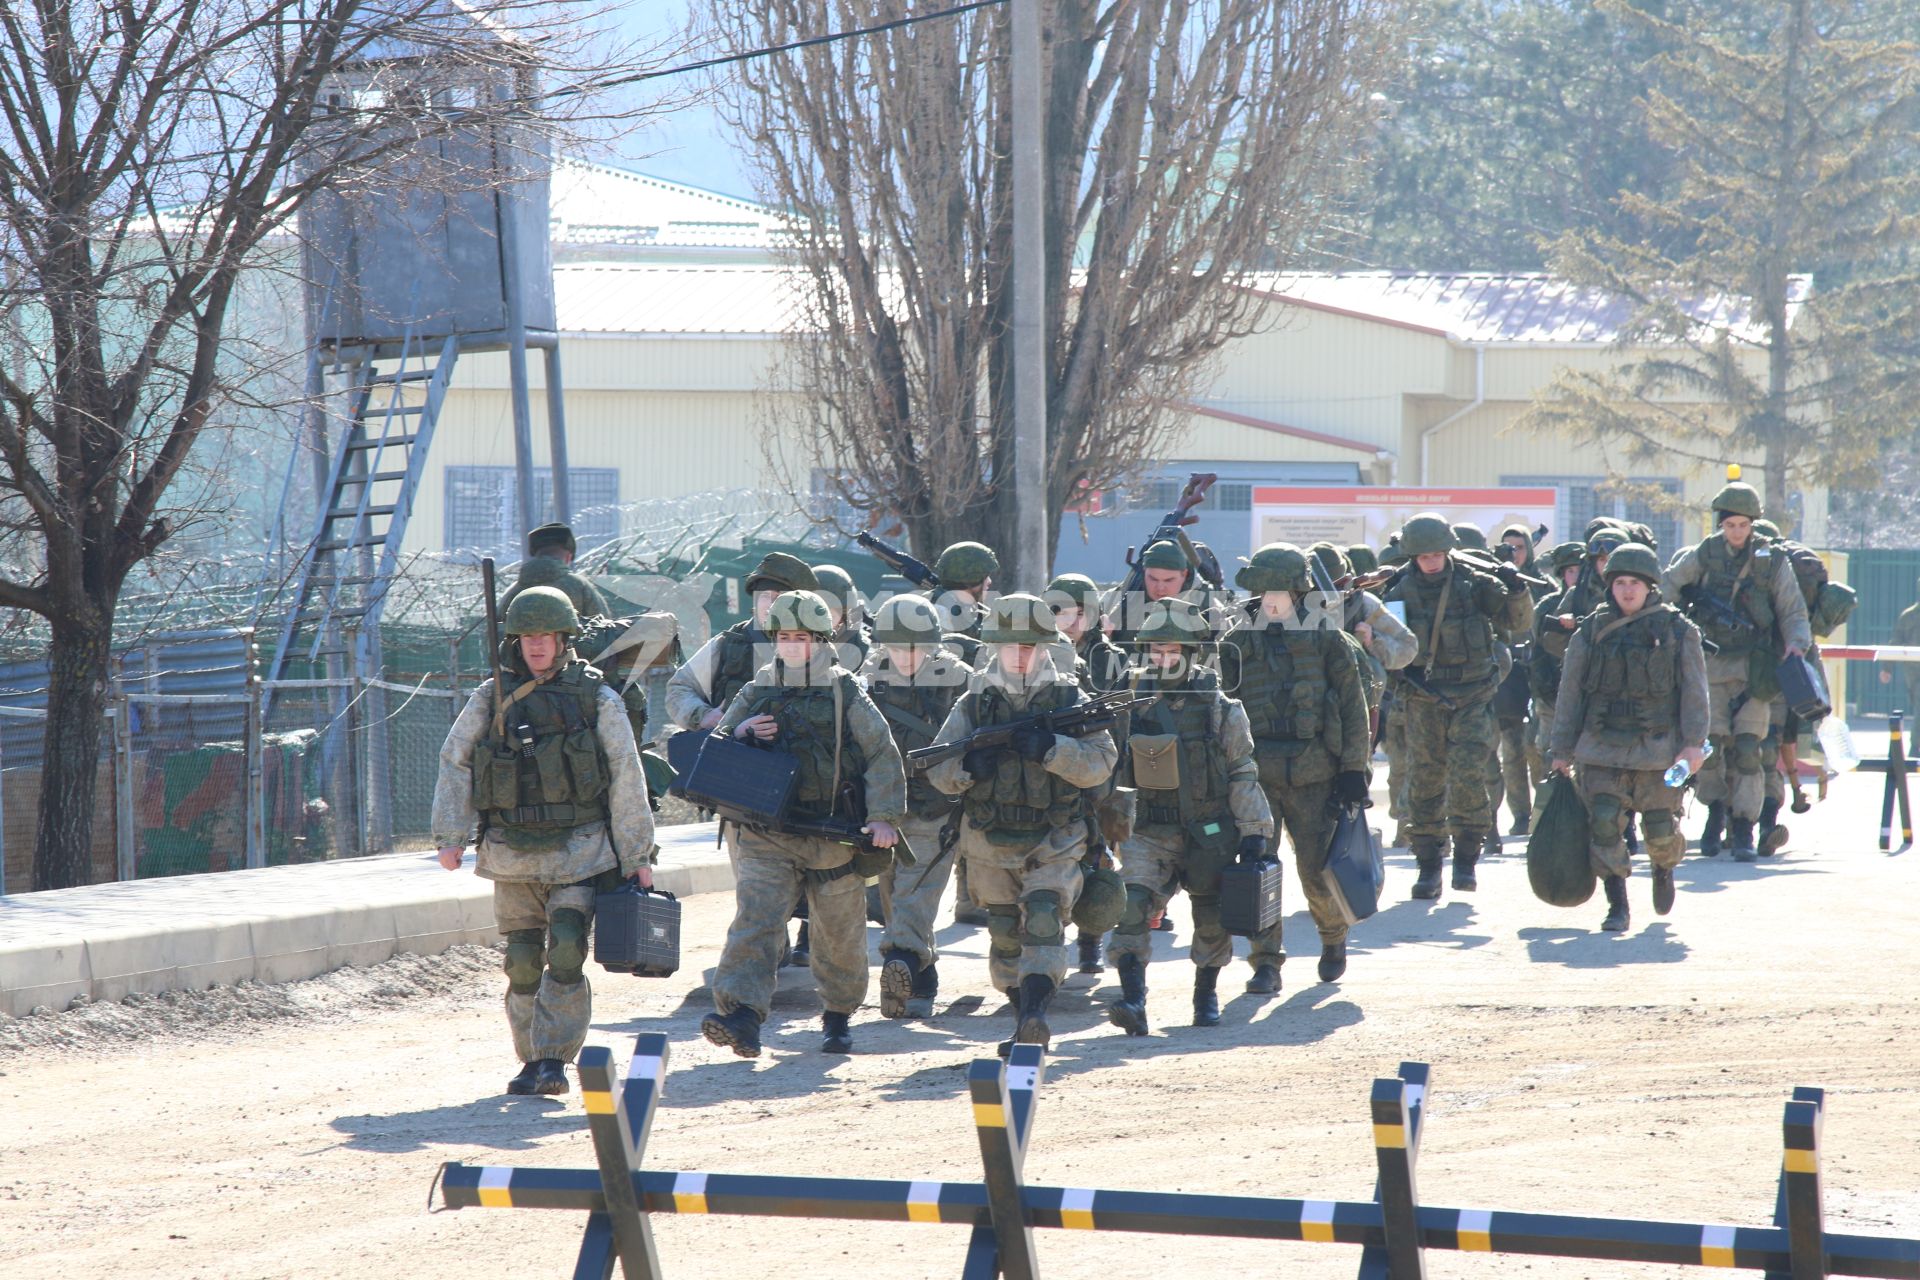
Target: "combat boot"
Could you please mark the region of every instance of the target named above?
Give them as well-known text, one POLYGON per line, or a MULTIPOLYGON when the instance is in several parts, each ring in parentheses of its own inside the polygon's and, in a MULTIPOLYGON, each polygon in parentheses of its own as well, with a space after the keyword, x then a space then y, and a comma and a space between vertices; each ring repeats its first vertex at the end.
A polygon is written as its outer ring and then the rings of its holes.
POLYGON ((1727 826, 1727 849, 1735 862, 1750 863, 1756 860, 1758 855, 1754 840, 1754 821, 1730 816, 1727 826))
POLYGON ((1652 900, 1656 913, 1663 916, 1669 913, 1675 902, 1675 885, 1673 869, 1654 867, 1652 874, 1653 887, 1652 900))
POLYGON ((1609 910, 1601 925, 1602 932, 1623 932, 1629 927, 1630 915, 1625 878, 1617 875, 1608 875, 1603 878, 1603 886, 1609 910))
POLYGON ((538 1069, 533 1085, 532 1092, 538 1095, 550 1096, 566 1094, 570 1089, 562 1060, 549 1058, 540 1060, 536 1065, 538 1069))
POLYGON ((1100 935, 1082 931, 1077 935, 1078 955, 1078 972, 1085 974, 1098 974, 1104 971, 1100 951, 1100 935))
POLYGON ((1717 857, 1722 850, 1722 832, 1726 817, 1726 806, 1724 801, 1715 801, 1708 804, 1706 822, 1698 843, 1698 856, 1709 858, 1717 857))
POLYGON ((704 1037, 713 1044, 730 1047, 737 1056, 751 1058, 759 1056, 761 1051, 760 1032, 761 1018, 757 1012, 745 1006, 737 1006, 731 1013, 723 1015, 717 1012, 709 1013, 702 1019, 701 1030, 704 1037))
POLYGON ((1454 836, 1451 887, 1457 891, 1473 891, 1477 889, 1476 865, 1484 838, 1475 833, 1461 833, 1454 836))
POLYGON ((1418 899, 1437 900, 1441 895, 1441 876, 1443 857, 1443 847, 1439 841, 1427 838, 1416 841, 1412 850, 1420 872, 1411 891, 1411 898, 1418 899))
POLYGON ((1262 963, 1257 966, 1245 985, 1246 993, 1258 995, 1272 995, 1278 993, 1283 985, 1279 967, 1270 963, 1262 963))
POLYGON ((1758 857, 1770 857, 1779 852, 1785 845, 1789 835, 1788 830, 1777 821, 1781 803, 1779 799, 1769 798, 1763 802, 1759 820, 1758 857))
POLYGON ((1021 1002, 1019 1019, 1013 1043, 1037 1044, 1044 1050, 1050 1046, 1050 1028, 1045 1019, 1056 988, 1054 981, 1044 974, 1030 974, 1023 979, 1020 990, 1021 1002))
POLYGON ((797 935, 789 955, 789 963, 794 967, 810 967, 810 921, 802 918, 797 935))
POLYGON ((1318 966, 1318 976, 1322 982, 1335 982, 1344 974, 1347 967, 1346 945, 1344 941, 1334 943, 1324 943, 1318 966))
POLYGON ((1217 1026, 1221 1020, 1217 992, 1217 981, 1220 970, 1219 966, 1201 966, 1196 968, 1193 992, 1193 1025, 1197 1027, 1217 1026))
POLYGON ((821 1047, 821 1053, 839 1055, 852 1053, 852 1040, 849 1022, 850 1014, 825 1011, 822 1016, 823 1041, 821 1047))
POLYGON ((938 975, 935 961, 930 960, 916 971, 910 996, 906 1002, 906 1013, 909 1018, 924 1018, 932 1016, 938 991, 938 975))
POLYGON ((1017 1037, 1017 1032, 1022 1020, 1022 993, 1020 987, 1014 986, 1003 989, 1003 993, 1008 999, 1015 1026, 1015 1035, 999 1043, 997 1053, 1003 1058, 1007 1057, 1017 1037))
POLYGON ((529 1096, 536 1092, 535 1085, 540 1065, 539 1059, 524 1063, 518 1074, 509 1080, 506 1089, 507 1095, 518 1096, 529 1096))
POLYGON ((1485 837, 1481 856, 1492 858, 1500 856, 1503 849, 1502 839, 1497 830, 1490 830, 1485 837))
POLYGON ((1122 992, 1121 998, 1107 1005, 1108 1021, 1121 1029, 1129 1036, 1144 1036, 1148 1034, 1146 1011, 1147 988, 1145 981, 1145 965, 1137 955, 1123 955, 1116 960, 1115 966, 1120 980, 1122 992))
POLYGON ((1154 918, 1152 925, 1153 930, 1157 932, 1173 932, 1175 927, 1174 923, 1171 918, 1163 911, 1154 918))
POLYGON ((880 1006, 883 1017, 896 1019, 908 1016, 908 1003, 913 993, 918 970, 917 957, 911 952, 897 948, 888 948, 883 955, 883 963, 879 979, 881 997, 880 1006))
POLYGON ((1512 825, 1508 834, 1515 837, 1523 837, 1529 835, 1530 831, 1531 811, 1514 813, 1512 825))

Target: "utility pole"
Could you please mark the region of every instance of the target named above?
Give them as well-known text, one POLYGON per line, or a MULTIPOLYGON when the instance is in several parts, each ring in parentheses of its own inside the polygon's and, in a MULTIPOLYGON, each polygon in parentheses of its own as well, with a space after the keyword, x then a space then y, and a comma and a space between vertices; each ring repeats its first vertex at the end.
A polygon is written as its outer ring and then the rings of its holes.
POLYGON ((1045 327, 1043 60, 1041 6, 1047 0, 1011 0, 1011 59, 1013 251, 1012 362, 1013 381, 1015 546, 1012 550, 1013 569, 1007 589, 1044 590, 1049 562, 1046 513, 1047 391, 1045 327))

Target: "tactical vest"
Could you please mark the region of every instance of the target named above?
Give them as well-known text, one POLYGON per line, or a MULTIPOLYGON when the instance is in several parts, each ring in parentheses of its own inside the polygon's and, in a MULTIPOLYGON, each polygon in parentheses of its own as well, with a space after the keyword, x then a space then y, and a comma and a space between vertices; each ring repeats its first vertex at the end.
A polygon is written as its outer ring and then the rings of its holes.
POLYGON ((1749 630, 1734 627, 1705 608, 1697 608, 1689 612, 1707 640, 1717 645, 1721 654, 1736 656, 1770 643, 1776 617, 1771 596, 1773 574, 1778 561, 1764 536, 1751 535, 1746 550, 1736 553, 1727 544, 1723 534, 1716 533, 1701 542, 1695 554, 1703 573, 1695 589, 1731 605, 1735 611, 1755 625, 1749 630), (1741 579, 1741 569, 1750 563, 1751 567, 1741 579))
POLYGON ((762 652, 771 653, 771 640, 749 618, 726 629, 719 637, 709 701, 709 705, 725 710, 740 690, 752 682, 761 662, 762 652))
POLYGON ((809 818, 836 816, 864 820, 864 805, 849 802, 844 793, 845 784, 862 784, 866 766, 865 754, 845 724, 846 709, 860 697, 852 676, 836 665, 827 684, 800 686, 757 684, 750 686, 740 720, 762 714, 774 715, 779 726, 772 748, 796 756, 800 762, 792 810, 795 816, 809 818), (839 757, 836 771, 836 687, 839 692, 839 757), (836 775, 844 792, 840 795, 833 794, 836 775))
POLYGON ((1171 790, 1150 788, 1138 769, 1133 772, 1138 795, 1138 821, 1143 825, 1188 825, 1212 821, 1218 828, 1232 830, 1227 760, 1220 742, 1225 702, 1216 673, 1201 668, 1179 686, 1161 686, 1144 674, 1133 681, 1136 692, 1162 696, 1133 720, 1130 743, 1139 744, 1167 738, 1176 740, 1178 786, 1171 790))
MULTIPOLYGON (((988 778, 976 780, 961 797, 967 819, 993 843, 1011 846, 1036 844, 1048 831, 1079 819, 1081 791, 1037 762, 1005 750, 988 778)), ((1037 692, 1024 710, 1015 708, 1004 689, 991 683, 964 695, 975 728, 1004 723, 1037 714, 1065 709, 1080 699, 1076 685, 1054 681, 1037 692)))
MULTIPOLYGON (((868 694, 887 721, 895 743, 904 758, 907 751, 930 746, 960 695, 966 691, 968 673, 956 663, 944 662, 941 655, 930 656, 920 669, 921 682, 916 683, 894 671, 888 658, 883 652, 868 683, 868 694), (929 668, 941 666, 951 679, 927 680, 929 668)), ((946 795, 931 784, 924 773, 908 772, 908 810, 916 816, 937 817, 959 805, 959 798, 946 795)))
POLYGON ((486 830, 501 834, 512 847, 530 850, 560 848, 574 828, 608 817, 609 762, 597 733, 597 699, 605 678, 582 659, 571 658, 556 677, 541 684, 506 710, 504 739, 493 734, 491 717, 473 766, 473 799, 486 830))
POLYGON ((1649 734, 1663 734, 1677 727, 1679 719, 1680 652, 1686 623, 1679 611, 1666 604, 1647 604, 1650 616, 1614 628, 1603 640, 1599 634, 1622 617, 1615 607, 1602 608, 1583 621, 1579 630, 1589 650, 1584 676, 1585 712, 1582 729, 1597 732, 1604 742, 1626 744, 1649 734))
POLYGON ((1330 713, 1330 687, 1326 678, 1326 653, 1329 639, 1340 634, 1256 623, 1230 632, 1222 643, 1238 651, 1238 682, 1231 694, 1245 706, 1256 747, 1293 748, 1339 734, 1339 720, 1330 713))
POLYGON ((1401 580, 1390 594, 1405 605, 1407 626, 1415 634, 1420 646, 1413 665, 1423 668, 1428 679, 1439 684, 1471 684, 1495 677, 1498 663, 1494 630, 1491 621, 1479 608, 1476 598, 1476 572, 1459 564, 1452 566, 1445 613, 1435 630, 1435 616, 1445 582, 1430 584, 1417 570, 1401 580), (1437 659, 1432 646, 1437 639, 1437 659))

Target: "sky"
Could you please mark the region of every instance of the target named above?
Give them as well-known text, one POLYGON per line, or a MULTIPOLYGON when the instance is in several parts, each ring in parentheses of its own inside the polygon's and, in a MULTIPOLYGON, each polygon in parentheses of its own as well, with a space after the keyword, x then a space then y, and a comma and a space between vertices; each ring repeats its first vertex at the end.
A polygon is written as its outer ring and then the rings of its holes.
MULTIPOLYGON (((728 194, 751 198, 754 192, 747 165, 732 144, 731 136, 713 105, 702 104, 657 117, 629 136, 620 140, 607 160, 648 174, 728 194)), ((627 39, 648 40, 666 37, 683 23, 690 4, 700 4, 703 0, 627 0, 618 13, 618 33, 627 39)), ((709 56, 703 49, 684 54, 684 61, 709 56)))

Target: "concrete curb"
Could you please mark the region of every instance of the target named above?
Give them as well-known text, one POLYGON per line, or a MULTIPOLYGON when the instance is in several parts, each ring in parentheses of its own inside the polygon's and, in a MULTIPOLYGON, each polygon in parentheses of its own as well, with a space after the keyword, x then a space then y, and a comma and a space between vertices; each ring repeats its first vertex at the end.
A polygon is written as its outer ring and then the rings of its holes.
MULTIPOLYGON (((491 883, 470 873, 445 872, 428 851, 320 863, 146 880, 0 898, 0 1013, 20 1018, 39 1005, 62 1010, 78 995, 104 1002, 139 993, 203 989, 249 978, 266 983, 296 982, 348 965, 368 966, 400 953, 434 954, 461 943, 495 942, 491 883)), ((661 828, 656 886, 678 896, 731 889, 734 876, 725 851, 715 845, 714 823, 661 828)))

